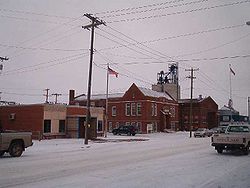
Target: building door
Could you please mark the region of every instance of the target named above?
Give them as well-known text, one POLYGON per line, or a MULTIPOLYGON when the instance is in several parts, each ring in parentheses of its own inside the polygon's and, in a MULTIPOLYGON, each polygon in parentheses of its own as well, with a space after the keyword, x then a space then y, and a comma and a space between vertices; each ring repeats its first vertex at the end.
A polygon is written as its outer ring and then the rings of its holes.
MULTIPOLYGON (((88 130, 88 137, 89 139, 94 138, 98 137, 97 136, 97 118, 91 118, 90 125, 90 126, 88 130)), ((84 117, 80 117, 79 120, 79 133, 78 131, 79 138, 85 138, 85 128, 86 118, 84 117)))

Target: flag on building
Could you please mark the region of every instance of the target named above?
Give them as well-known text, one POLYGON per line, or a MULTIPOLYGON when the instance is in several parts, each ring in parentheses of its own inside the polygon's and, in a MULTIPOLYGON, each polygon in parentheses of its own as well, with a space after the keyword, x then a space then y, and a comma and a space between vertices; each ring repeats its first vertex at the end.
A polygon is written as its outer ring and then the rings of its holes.
POLYGON ((230 66, 230 71, 234 76, 235 74, 235 73, 230 66))
POLYGON ((118 76, 118 72, 115 71, 108 67, 108 74, 115 75, 117 78, 118 76))

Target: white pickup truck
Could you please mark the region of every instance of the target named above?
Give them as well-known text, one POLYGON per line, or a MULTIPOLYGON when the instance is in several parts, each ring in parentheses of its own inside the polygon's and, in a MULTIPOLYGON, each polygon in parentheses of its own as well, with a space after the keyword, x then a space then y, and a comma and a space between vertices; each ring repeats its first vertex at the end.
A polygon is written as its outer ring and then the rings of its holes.
POLYGON ((250 125, 246 124, 229 124, 227 128, 225 132, 225 133, 220 134, 216 133, 211 137, 211 145, 214 146, 218 153, 222 153, 224 149, 225 150, 241 150, 246 155, 248 155, 249 151, 250 143, 250 125))
POLYGON ((32 133, 30 132, 25 132, 7 131, 0 131, 0 157, 4 155, 5 152, 7 152, 13 157, 20 157, 25 149, 26 148, 33 145, 32 138, 32 133))

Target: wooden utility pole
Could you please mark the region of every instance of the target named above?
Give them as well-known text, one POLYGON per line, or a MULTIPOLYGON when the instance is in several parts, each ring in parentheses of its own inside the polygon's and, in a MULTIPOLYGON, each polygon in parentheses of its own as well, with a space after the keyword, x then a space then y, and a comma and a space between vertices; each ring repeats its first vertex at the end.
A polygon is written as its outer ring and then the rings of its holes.
POLYGON ((192 110, 193 106, 193 79, 195 79, 197 78, 193 76, 194 71, 198 71, 200 69, 196 69, 190 68, 192 69, 185 69, 185 71, 190 71, 191 73, 191 75, 186 78, 190 78, 191 80, 191 88, 190 103, 190 123, 189 127, 190 133, 190 139, 192 136, 192 131, 193 125, 192 127, 193 119, 193 111, 192 113, 193 109, 192 110))
POLYGON ((55 96, 55 104, 57 104, 58 95, 59 96, 63 95, 61 94, 55 93, 51 95, 54 96, 55 96))
POLYGON ((93 56, 94 46, 93 48, 94 42, 94 31, 95 27, 96 27, 103 24, 104 26, 105 24, 106 23, 101 20, 97 20, 99 19, 96 17, 94 17, 90 14, 84 14, 84 16, 90 19, 92 23, 88 25, 84 26, 81 27, 89 30, 91 27, 91 40, 90 57, 89 73, 88 84, 87 102, 87 112, 86 116, 85 131, 85 139, 84 144, 87 145, 88 143, 88 129, 90 126, 90 118, 91 120, 90 113, 90 104, 91 88, 92 72, 93 56))
POLYGON ((45 88, 46 94, 44 94, 45 98, 46 96, 45 103, 49 103, 48 99, 49 101, 49 90, 51 90, 47 88, 46 90, 45 88))

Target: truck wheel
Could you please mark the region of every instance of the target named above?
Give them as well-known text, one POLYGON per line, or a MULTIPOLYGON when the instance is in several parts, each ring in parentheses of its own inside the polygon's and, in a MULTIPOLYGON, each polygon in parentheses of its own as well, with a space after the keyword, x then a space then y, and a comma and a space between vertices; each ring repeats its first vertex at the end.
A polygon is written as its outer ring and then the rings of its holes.
POLYGON ((20 157, 21 156, 23 152, 23 148, 22 143, 18 142, 13 142, 15 143, 12 143, 9 149, 9 152, 12 157, 20 157))
POLYGON ((0 157, 2 157, 3 156, 5 152, 4 151, 0 151, 0 157))
POLYGON ((243 153, 244 155, 248 155, 249 153, 249 146, 247 146, 247 147, 243 149, 243 153))
POLYGON ((223 149, 221 148, 216 148, 217 152, 217 153, 221 154, 223 151, 223 149))

